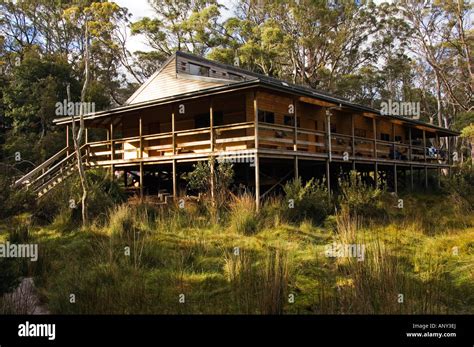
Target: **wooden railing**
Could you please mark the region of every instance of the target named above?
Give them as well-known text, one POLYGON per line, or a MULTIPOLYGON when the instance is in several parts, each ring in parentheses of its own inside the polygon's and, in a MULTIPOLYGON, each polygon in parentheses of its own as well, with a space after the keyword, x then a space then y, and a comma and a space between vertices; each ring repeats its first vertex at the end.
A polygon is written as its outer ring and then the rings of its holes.
POLYGON ((213 127, 211 131, 210 127, 177 131, 172 132, 144 135, 140 140, 140 136, 125 138, 101 141, 89 143, 89 153, 88 160, 91 165, 107 165, 124 163, 140 159, 165 159, 174 155, 191 155, 211 153, 211 141, 214 141, 213 146, 215 151, 221 151, 247 149, 252 147, 255 139, 253 132, 248 131, 254 127, 253 122, 240 123, 213 127))
MULTIPOLYGON (((92 165, 103 165, 118 164, 144 160, 165 160, 173 156, 192 156, 216 152, 246 150, 255 148, 254 122, 244 122, 235 124, 178 131, 154 134, 146 134, 140 140, 139 136, 88 143, 88 162, 92 165)), ((331 156, 337 159, 347 157, 351 160, 377 159, 381 161, 400 162, 414 162, 439 163, 442 156, 431 157, 427 155, 424 147, 369 138, 336 133, 331 133, 330 143, 326 132, 322 131, 277 124, 259 123, 258 128, 259 149, 268 149, 285 152, 303 152, 327 157, 330 146, 331 150, 331 156)))

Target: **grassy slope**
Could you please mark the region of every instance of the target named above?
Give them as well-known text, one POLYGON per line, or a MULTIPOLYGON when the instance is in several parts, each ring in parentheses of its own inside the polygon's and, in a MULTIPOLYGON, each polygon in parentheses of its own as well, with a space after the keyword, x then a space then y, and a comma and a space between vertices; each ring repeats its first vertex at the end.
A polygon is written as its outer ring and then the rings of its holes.
POLYGON ((197 222, 193 212, 184 212, 168 220, 137 213, 133 207, 118 209, 107 227, 94 226, 88 231, 62 233, 51 227, 36 230, 34 236, 41 245, 43 255, 35 270, 41 291, 53 312, 64 313, 274 313, 282 311, 288 313, 474 313, 474 227, 474 217, 454 212, 451 203, 438 196, 420 196, 406 200, 403 212, 394 208, 385 222, 356 223, 352 220, 339 221, 339 229, 334 217, 330 217, 323 228, 306 223, 296 226, 278 222, 261 223, 258 233, 243 236, 228 225, 215 225, 202 220, 197 222), (333 242, 362 243, 366 246, 365 260, 361 262, 346 258, 329 258, 324 255, 325 246, 333 242), (76 294, 76 304, 69 303, 70 293, 76 294), (131 246, 131 256, 124 256, 125 246, 131 246), (179 294, 185 294, 185 303, 179 303, 179 294), (290 294, 295 296, 294 304, 287 302, 290 294), (399 294, 403 294, 403 303, 398 302, 399 294), (336 233, 341 228, 350 231, 336 233), (457 247, 458 255, 454 254, 453 247, 457 247))
POLYGON ((86 231, 60 232, 62 226, 32 227, 31 235, 40 245, 40 259, 32 268, 40 293, 53 313, 208 313, 301 313, 305 314, 336 313, 474 313, 474 217, 455 210, 454 205, 441 196, 418 196, 405 199, 405 209, 392 208, 385 220, 360 223, 350 218, 330 216, 324 226, 317 227, 305 222, 297 226, 282 222, 277 214, 259 223, 258 231, 250 236, 236 232, 232 221, 217 225, 200 218, 197 211, 178 211, 172 219, 152 215, 140 208, 123 206, 116 209, 106 226, 94 225, 86 231), (364 262, 348 258, 329 258, 325 256, 325 246, 334 242, 364 244, 366 249, 364 262), (69 303, 69 294, 76 294, 76 304, 69 303), (131 257, 124 254, 125 246, 131 247, 131 257), (185 303, 179 303, 180 294, 185 294, 185 303), (294 304, 287 301, 294 294, 294 304), (403 294, 403 303, 399 302, 399 294, 403 294), (452 251, 457 246, 458 256, 452 251))

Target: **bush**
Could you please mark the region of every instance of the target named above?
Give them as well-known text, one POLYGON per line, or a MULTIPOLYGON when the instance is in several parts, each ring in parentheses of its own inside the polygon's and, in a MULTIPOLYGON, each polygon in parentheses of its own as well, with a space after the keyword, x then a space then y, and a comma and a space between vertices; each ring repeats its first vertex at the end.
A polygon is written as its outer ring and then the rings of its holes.
MULTIPOLYGON (((80 204, 82 193, 82 189, 78 175, 74 176, 72 179, 68 180, 62 185, 60 189, 54 189, 38 200, 37 208, 35 210, 34 215, 36 219, 41 222, 55 222, 59 225, 64 226, 67 230, 81 223, 81 208, 80 204)), ((96 169, 86 171, 86 175, 89 187, 88 196, 88 209, 89 219, 100 217, 105 221, 107 215, 107 211, 116 204, 125 201, 125 194, 123 190, 117 182, 111 179, 106 170, 96 169)))
POLYGON ((27 211, 31 209, 35 205, 35 201, 34 196, 30 191, 17 189, 12 187, 13 178, 7 176, 0 176, 0 206, 3 206, 0 210, 0 217, 3 218, 14 216, 27 211))
POLYGON ((320 181, 312 179, 303 184, 300 177, 285 184, 284 189, 286 196, 287 208, 284 210, 289 221, 298 223, 304 220, 311 220, 313 223, 320 224, 324 221, 331 210, 331 202, 329 194, 325 185, 325 180, 320 181))
POLYGON ((451 177, 443 177, 441 181, 441 185, 444 192, 451 195, 451 199, 457 202, 461 205, 463 205, 464 209, 470 211, 474 205, 474 170, 473 170, 466 166, 458 169, 454 171, 451 177))
POLYGON ((360 174, 355 171, 351 171, 348 180, 340 178, 339 181, 340 192, 339 199, 339 204, 342 209, 346 209, 352 215, 356 215, 370 217, 376 217, 385 216, 386 213, 383 207, 383 195, 384 191, 379 188, 375 188, 363 182, 360 174))
POLYGON ((215 165, 215 180, 214 184, 215 188, 215 198, 218 208, 223 207, 228 200, 229 188, 233 181, 234 174, 233 165, 228 162, 217 162, 211 158, 206 162, 199 162, 193 166, 194 170, 182 175, 182 177, 187 183, 187 188, 192 191, 202 194, 209 199, 211 190, 211 167, 214 162, 215 165))

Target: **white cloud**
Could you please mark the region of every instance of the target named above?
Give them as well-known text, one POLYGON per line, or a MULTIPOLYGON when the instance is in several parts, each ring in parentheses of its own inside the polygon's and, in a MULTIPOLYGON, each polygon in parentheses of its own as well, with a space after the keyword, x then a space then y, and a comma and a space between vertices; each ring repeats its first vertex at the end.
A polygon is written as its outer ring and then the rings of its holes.
MULTIPOLYGON (((149 4, 147 0, 114 0, 119 6, 127 8, 132 15, 131 22, 136 21, 146 16, 153 17, 153 11, 149 4)), ((132 37, 128 28, 127 31, 128 38, 127 42, 127 46, 128 50, 132 52, 139 51, 149 51, 152 49, 146 44, 146 40, 142 37, 140 35, 132 37)))

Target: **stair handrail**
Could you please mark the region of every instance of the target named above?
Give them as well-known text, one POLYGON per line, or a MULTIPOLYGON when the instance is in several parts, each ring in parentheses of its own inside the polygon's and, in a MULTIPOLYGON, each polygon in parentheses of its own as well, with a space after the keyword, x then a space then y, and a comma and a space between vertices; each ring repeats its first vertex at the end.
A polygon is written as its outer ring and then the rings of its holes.
POLYGON ((69 147, 65 147, 57 153, 32 170, 25 175, 19 179, 14 183, 14 187, 18 187, 19 185, 23 183, 27 180, 31 178, 39 172, 41 172, 44 168, 49 166, 50 164, 54 162, 66 152, 67 152, 68 148, 69 147))
MULTIPOLYGON (((36 180, 40 180, 41 179, 52 172, 58 167, 64 163, 68 161, 73 157, 77 156, 76 155, 75 151, 74 151, 53 166, 51 167, 45 172, 36 179, 36 180)), ((84 144, 80 149, 81 151, 88 146, 88 144, 84 144)), ((83 158, 84 158, 88 155, 86 154, 85 154, 80 157, 83 158)))

